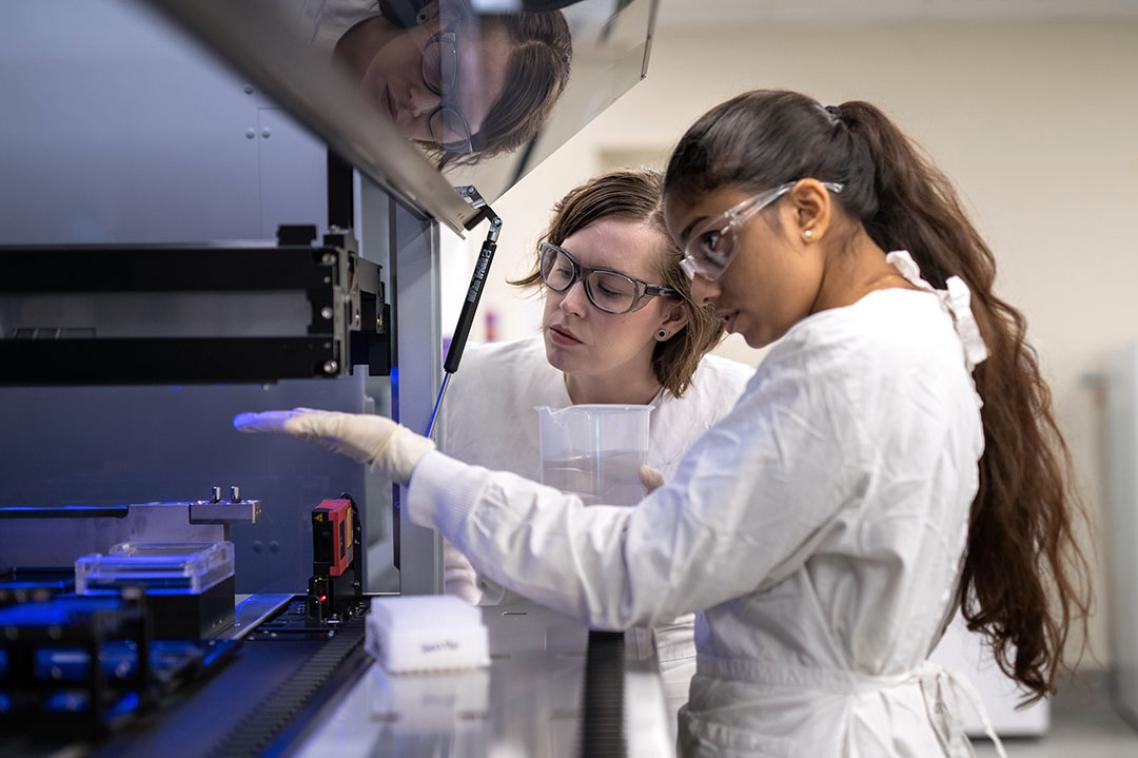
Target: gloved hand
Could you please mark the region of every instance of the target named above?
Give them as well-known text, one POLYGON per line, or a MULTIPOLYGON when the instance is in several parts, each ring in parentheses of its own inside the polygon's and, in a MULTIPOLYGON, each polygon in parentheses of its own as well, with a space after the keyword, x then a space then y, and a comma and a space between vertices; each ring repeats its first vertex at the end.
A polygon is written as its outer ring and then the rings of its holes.
POLYGON ((642 465, 638 472, 639 478, 647 493, 650 493, 664 484, 664 478, 660 471, 648 465, 642 465))
POLYGON ((332 450, 362 463, 370 464, 398 484, 408 484, 415 467, 424 455, 435 447, 433 442, 383 416, 322 411, 303 408, 297 408, 290 411, 273 411, 258 413, 241 413, 234 417, 233 426, 241 432, 265 432, 283 434, 317 442, 332 450))

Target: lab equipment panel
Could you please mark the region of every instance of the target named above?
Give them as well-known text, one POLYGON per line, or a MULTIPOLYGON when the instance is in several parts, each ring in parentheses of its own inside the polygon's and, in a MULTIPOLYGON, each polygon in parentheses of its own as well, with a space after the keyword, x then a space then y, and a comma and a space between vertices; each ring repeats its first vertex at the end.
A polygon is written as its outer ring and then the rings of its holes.
POLYGON ((313 247, 314 227, 281 227, 281 245, 276 247, 94 246, 0 248, 0 384, 106 384, 188 382, 270 382, 278 379, 339 376, 355 363, 368 365, 374 374, 390 372, 390 349, 385 317, 386 303, 377 265, 358 257, 353 240, 343 234, 327 235, 323 246, 313 247))

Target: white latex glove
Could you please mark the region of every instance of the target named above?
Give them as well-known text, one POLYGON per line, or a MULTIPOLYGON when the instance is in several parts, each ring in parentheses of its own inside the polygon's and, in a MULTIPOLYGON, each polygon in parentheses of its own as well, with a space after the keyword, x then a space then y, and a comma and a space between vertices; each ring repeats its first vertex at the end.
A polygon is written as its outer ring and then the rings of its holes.
POLYGON ((398 484, 408 484, 415 467, 424 455, 435 447, 432 441, 383 416, 322 411, 303 408, 297 408, 290 411, 271 411, 259 413, 241 413, 234 417, 233 426, 241 432, 263 432, 283 434, 313 441, 362 463, 370 464, 398 484))
POLYGON ((642 465, 638 472, 639 478, 647 493, 650 493, 664 484, 664 478, 660 471, 648 465, 642 465))

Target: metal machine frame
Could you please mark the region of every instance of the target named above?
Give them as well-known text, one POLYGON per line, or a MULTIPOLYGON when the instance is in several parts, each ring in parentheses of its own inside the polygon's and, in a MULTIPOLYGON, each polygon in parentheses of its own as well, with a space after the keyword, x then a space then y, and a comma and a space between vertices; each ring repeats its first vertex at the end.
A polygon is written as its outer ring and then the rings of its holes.
POLYGON ((312 247, 315 227, 281 227, 279 247, 83 246, 53 247, 0 247, 0 295, 18 298, 23 295, 93 293, 160 293, 172 299, 183 293, 295 292, 306 297, 312 311, 307 333, 281 337, 243 336, 128 338, 102 338, 92 329, 79 335, 62 333, 67 324, 38 324, 17 329, 0 342, 0 384, 75 384, 205 382, 259 382, 338 375, 349 365, 368 364, 371 374, 389 374, 391 365, 383 286, 376 264, 360 259, 349 233, 326 234, 322 247, 312 247))

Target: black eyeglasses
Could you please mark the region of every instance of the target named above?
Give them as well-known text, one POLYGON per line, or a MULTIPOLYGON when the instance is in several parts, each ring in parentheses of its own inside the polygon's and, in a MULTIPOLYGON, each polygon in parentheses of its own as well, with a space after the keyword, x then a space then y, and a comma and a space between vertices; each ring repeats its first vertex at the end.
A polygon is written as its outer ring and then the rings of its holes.
POLYGON ((566 292, 579 278, 583 281, 586 297, 593 306, 606 313, 619 314, 640 310, 651 296, 678 296, 679 292, 670 288, 651 285, 616 271, 584 267, 565 250, 551 243, 543 242, 540 246, 540 269, 542 280, 552 290, 559 293, 566 292))
POLYGON ((444 103, 430 113, 427 122, 432 139, 449 153, 466 154, 473 152, 472 138, 469 124, 460 111, 446 103, 448 96, 454 92, 459 68, 456 38, 456 32, 439 32, 430 38, 423 50, 421 72, 424 83, 430 91, 444 99, 444 103))

